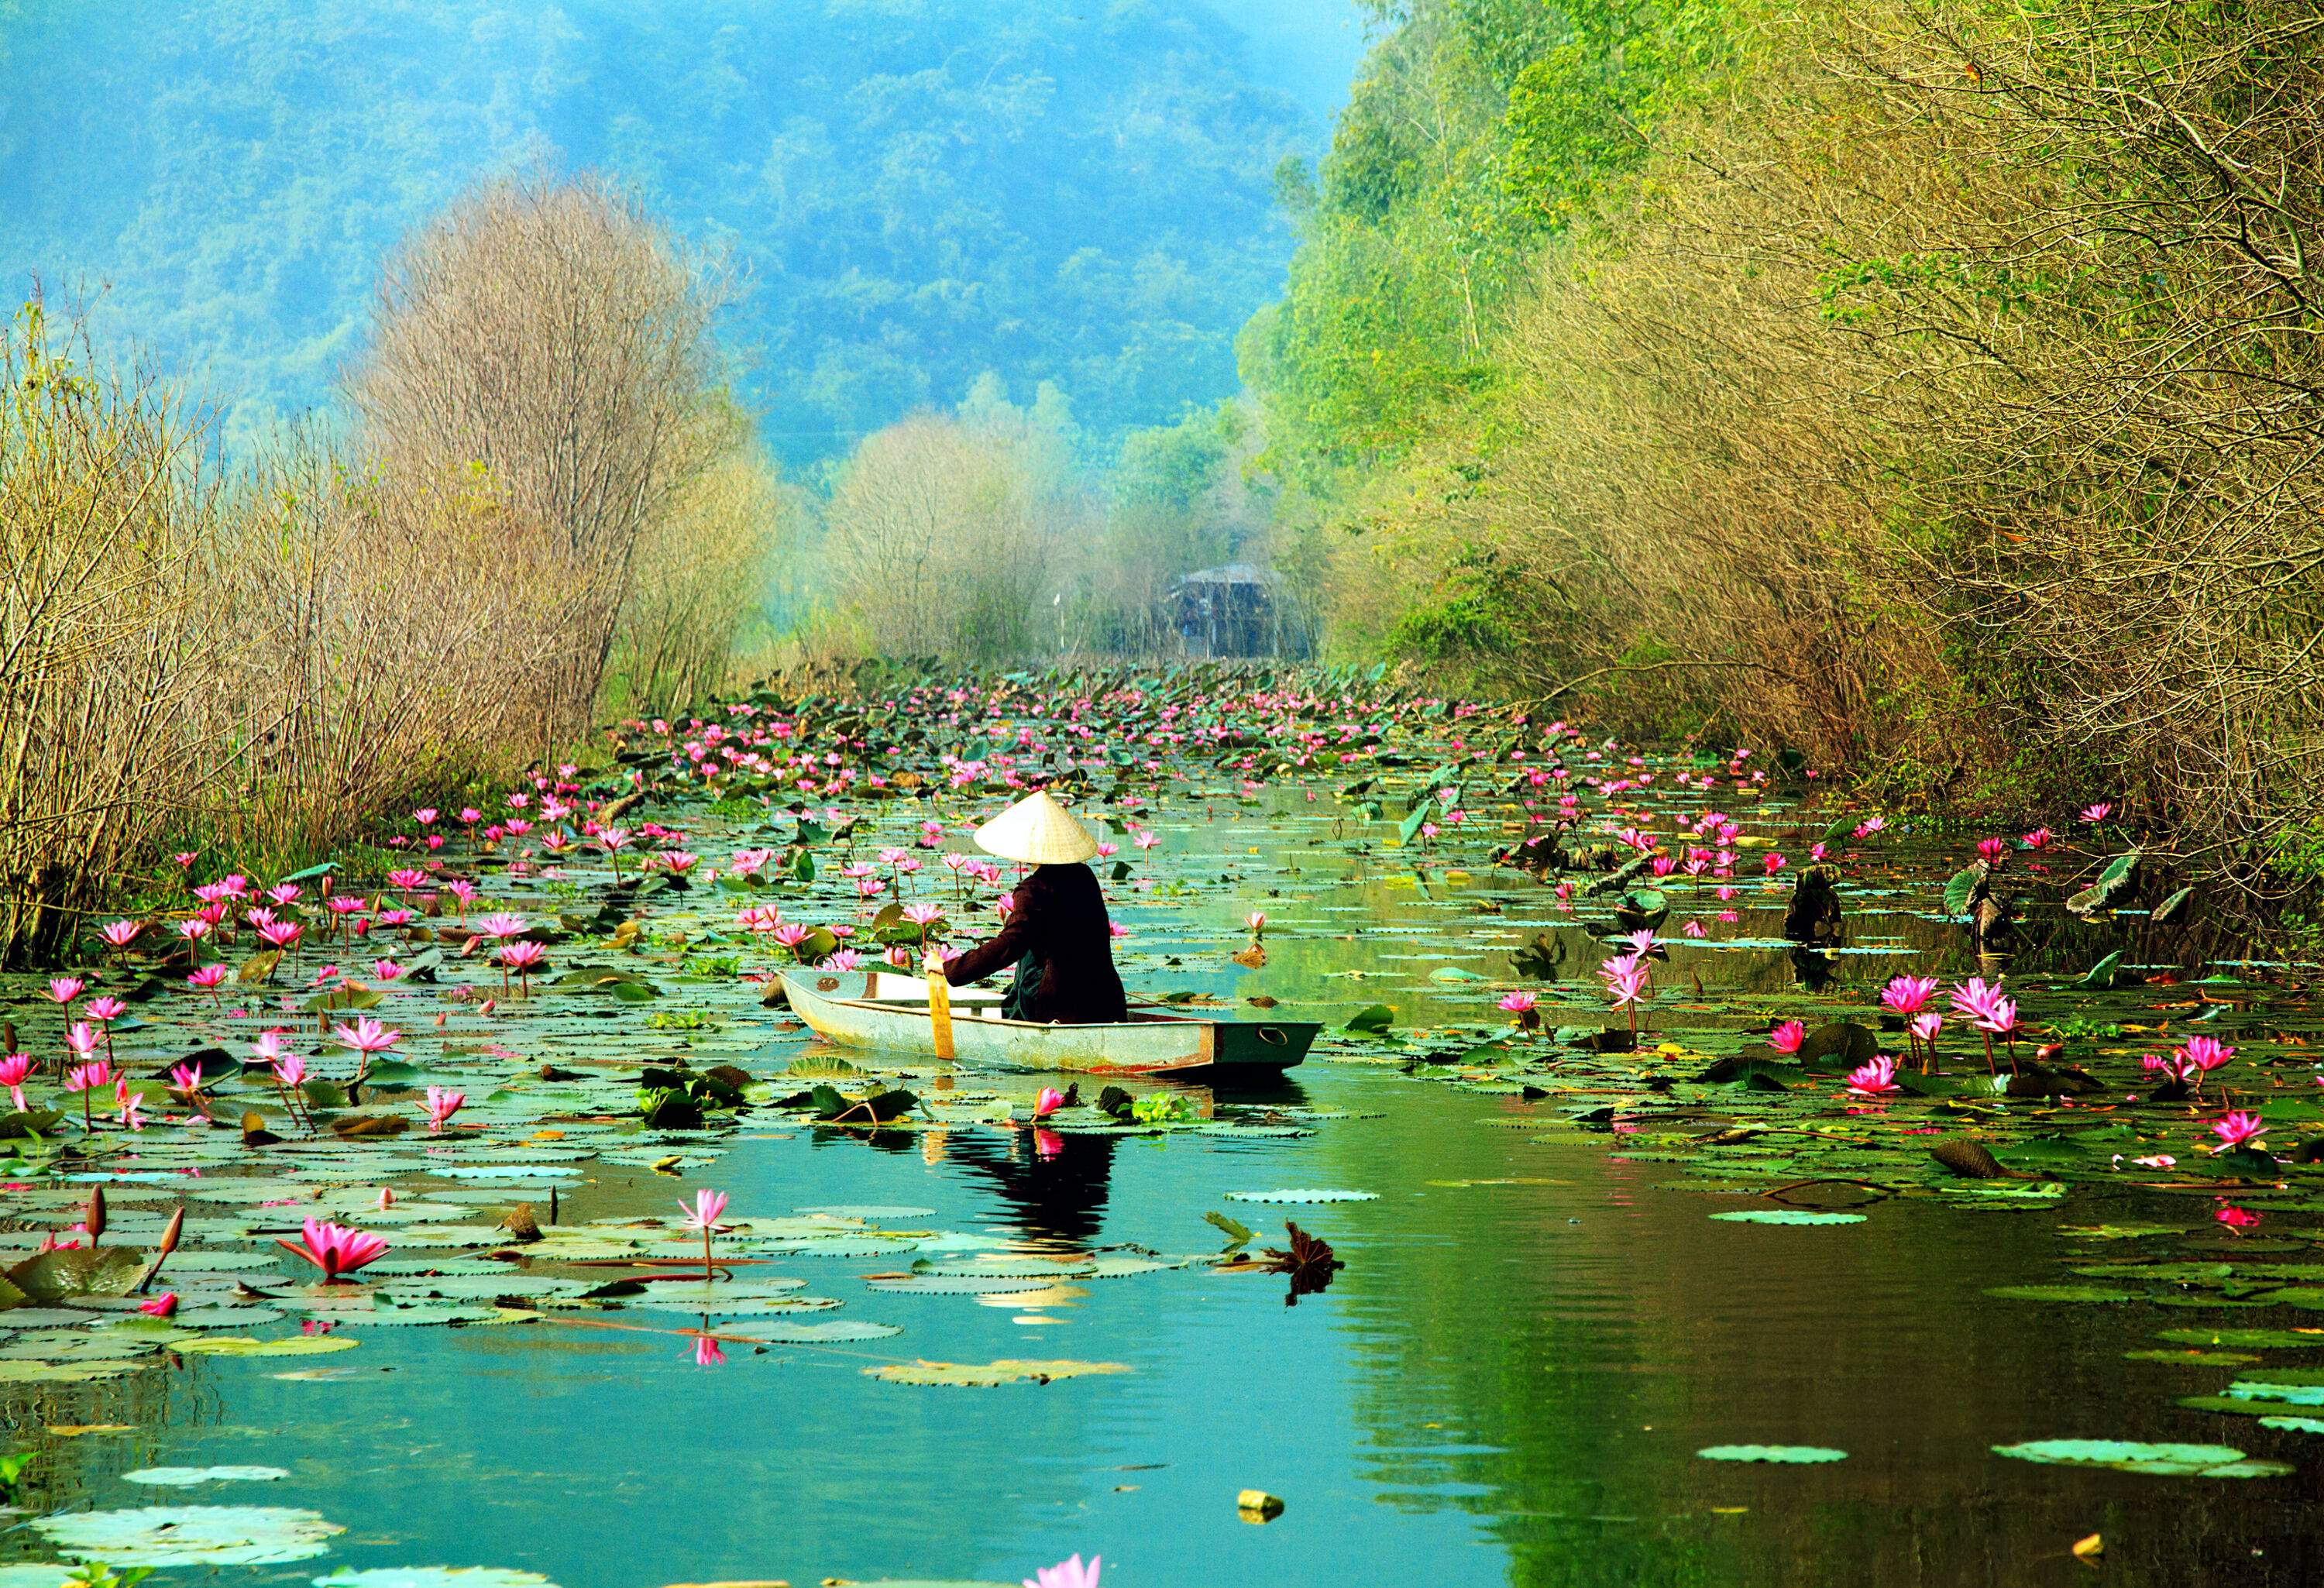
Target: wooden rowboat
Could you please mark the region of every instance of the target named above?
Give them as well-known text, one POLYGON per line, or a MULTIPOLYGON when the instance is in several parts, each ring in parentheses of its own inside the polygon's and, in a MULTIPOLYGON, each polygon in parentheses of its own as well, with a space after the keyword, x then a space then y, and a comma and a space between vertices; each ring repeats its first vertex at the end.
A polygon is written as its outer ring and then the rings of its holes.
POLYGON ((800 969, 781 974, 790 1007, 809 1028, 830 1042, 1031 1070, 1120 1076, 1186 1076, 1198 1071, 1205 1081, 1264 1076, 1301 1063, 1320 1028, 1316 1023, 1225 1021, 1134 1008, 1127 1022, 1082 1025, 1033 1023, 1001 1017, 1000 992, 976 988, 954 989, 931 1010, 930 989, 916 977, 869 970, 844 973, 800 969))

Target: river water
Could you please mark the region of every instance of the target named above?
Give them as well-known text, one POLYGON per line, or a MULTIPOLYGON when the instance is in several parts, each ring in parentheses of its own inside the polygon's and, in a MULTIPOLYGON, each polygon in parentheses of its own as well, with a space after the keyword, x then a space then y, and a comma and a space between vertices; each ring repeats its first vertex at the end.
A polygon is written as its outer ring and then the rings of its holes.
MULTIPOLYGON (((980 1296, 874 1289, 894 1258, 819 1256, 776 1267, 896 1337, 835 1345, 737 1345, 706 1368, 682 1335, 606 1327, 585 1315, 512 1327, 378 1329, 326 1364, 206 1355, 90 1385, 3 1386, 12 1448, 38 1450, 30 1511, 197 1504, 305 1507, 344 1528, 324 1556, 291 1564, 171 1569, 165 1578, 271 1585, 398 1566, 489 1566, 539 1573, 565 1588, 776 1581, 1011 1583, 1071 1553, 1099 1554, 1120 1587, 1971 1583, 2296 1584, 2324 1576, 2311 1435, 2236 1427, 2173 1400, 2217 1390, 2218 1370, 2125 1358, 2197 1315, 2161 1306, 2036 1307, 1985 1292, 2059 1278, 2060 1228, 2154 1212, 2133 1193, 2004 1209, 1897 1197, 1843 1228, 1715 1223, 1719 1200, 1673 1187, 1670 1165, 1624 1157, 1618 1137, 1551 1124, 1534 1103, 1408 1076, 1355 1045, 1333 1045, 1260 1101, 1314 1112, 1310 1135, 1068 1135, 1049 1159, 1018 1129, 851 1132, 756 1112, 702 1175, 751 1217, 837 1206, 1023 1253, 1217 1251, 1216 1209, 1278 1245, 1286 1215, 1330 1242, 1345 1265, 1326 1290, 1287 1303, 1283 1278, 1196 1265, 980 1296), (1995 1445, 2068 1436, 2233 1442, 2297 1469, 2270 1480, 2211 1481, 2027 1464, 1994 1454, 1995 1445), (1078 1359, 1127 1371, 985 1389, 892 1384, 864 1370, 914 1360, 1078 1359), (160 1491, 124 1480, 134 1469, 250 1465, 285 1469, 280 1480, 160 1491), (1810 1466, 1706 1462, 1697 1450, 1737 1443, 1832 1447, 1847 1459, 1810 1466), (1371 1199, 1287 1205, 1229 1201, 1230 1194, 1287 1187, 1368 1192, 1371 1199), (1282 1498, 1280 1517, 1247 1520, 1235 1496, 1255 1487, 1282 1498), (2097 1563, 2070 1552, 2088 1534, 2104 1537, 2097 1563)), ((1279 1000, 1278 1015, 1337 1020, 1378 999, 1407 1028, 1498 1020, 1486 986, 1434 978, 1445 967, 1508 982, 1508 950, 1551 923, 1539 886, 1480 867, 1450 874, 1334 838, 1337 812, 1296 792, 1156 821, 1183 891, 1113 890, 1133 986, 1279 1000), (1251 907, 1268 910, 1266 965, 1231 964, 1251 907)), ((583 1163, 559 1192, 562 1223, 670 1214, 682 1182, 636 1165, 583 1163)), ((1958 952, 1925 910, 1866 878, 1856 903, 1871 974, 1958 952)), ((736 1061, 764 1075, 810 1047, 743 989, 692 998, 730 1012, 736 1061)), ((1796 975, 1785 949, 1711 945, 1683 962, 1711 990, 1784 987, 1796 975)), ((1732 937, 1765 933, 1779 899, 1751 897, 1732 937)), ((631 1023, 614 1039, 659 1054, 674 1039, 631 1023)), ((51 1557, 23 1529, 6 1536, 8 1558, 51 1557)), ((2273 1238, 2304 1251, 2315 1234, 2286 1227, 2273 1238)))

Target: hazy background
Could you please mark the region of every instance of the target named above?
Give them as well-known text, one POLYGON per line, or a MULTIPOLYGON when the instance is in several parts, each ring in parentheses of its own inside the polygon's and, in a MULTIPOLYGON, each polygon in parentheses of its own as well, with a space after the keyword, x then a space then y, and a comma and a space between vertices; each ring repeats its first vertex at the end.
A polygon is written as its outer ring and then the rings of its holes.
POLYGON ((1053 382, 1093 456, 1125 431, 1235 391, 1234 333, 1279 290, 1294 238, 1273 198, 1272 172, 1285 154, 1319 152, 1363 48, 1361 16, 1347 0, 568 0, 554 5, 477 5, 469 0, 151 0, 115 5, 0 3, 0 276, 14 299, 42 282, 88 303, 102 337, 129 337, 225 406, 230 441, 323 401, 362 344, 382 256, 479 174, 545 158, 613 174, 679 234, 724 253, 743 290, 720 328, 770 448, 796 472, 919 407, 953 407, 988 370, 1020 402, 1053 382))

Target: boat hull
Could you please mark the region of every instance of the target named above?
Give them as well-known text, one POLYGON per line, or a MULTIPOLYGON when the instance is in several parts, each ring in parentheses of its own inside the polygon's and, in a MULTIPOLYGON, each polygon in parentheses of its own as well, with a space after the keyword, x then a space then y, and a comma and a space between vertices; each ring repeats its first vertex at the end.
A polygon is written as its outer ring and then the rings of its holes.
MULTIPOLYGON (((954 992, 951 1016, 954 1058, 964 1064, 1122 1076, 1275 1074, 1302 1062, 1320 1027, 1313 1023, 1219 1021, 1167 1014, 1138 1012, 1127 1022, 1086 1025, 1045 1024, 1008 1020, 999 1015, 999 994, 962 988, 954 992)), ((924 986, 913 978, 878 972, 786 971, 781 976, 791 1008, 812 1030, 835 1044, 935 1057, 936 1043, 924 986)))

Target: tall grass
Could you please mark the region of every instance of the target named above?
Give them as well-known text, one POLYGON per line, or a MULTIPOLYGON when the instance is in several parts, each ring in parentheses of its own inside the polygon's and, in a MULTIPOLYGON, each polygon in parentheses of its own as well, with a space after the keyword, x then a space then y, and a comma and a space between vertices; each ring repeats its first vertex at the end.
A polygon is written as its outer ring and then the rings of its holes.
POLYGON ((36 305, 0 336, 0 965, 54 958, 107 900, 176 874, 171 849, 268 872, 332 852, 415 802, 443 803, 576 746, 613 662, 621 698, 659 706, 715 685, 781 517, 770 471, 715 379, 700 283, 645 219, 602 186, 493 184, 425 232, 393 275, 374 355, 355 372, 363 422, 343 441, 315 429, 288 431, 229 471, 217 465, 198 413, 166 385, 99 363, 78 328, 57 332, 36 305))
POLYGON ((203 467, 201 425, 165 388, 138 374, 100 366, 78 329, 52 328, 36 303, 0 333, 0 963, 51 954, 115 883, 148 858, 152 842, 202 790, 207 770, 180 761, 178 725, 207 679, 200 575, 219 525, 220 485, 203 467))

